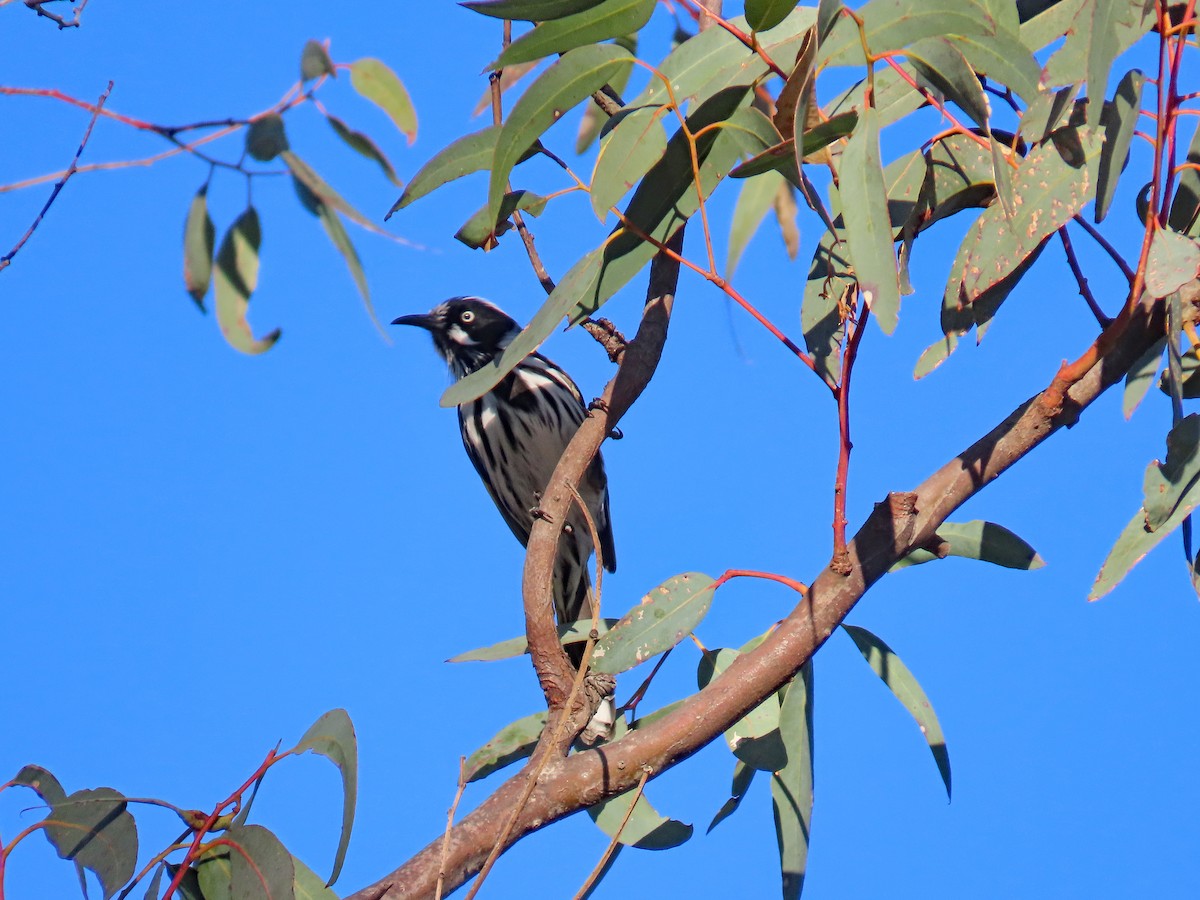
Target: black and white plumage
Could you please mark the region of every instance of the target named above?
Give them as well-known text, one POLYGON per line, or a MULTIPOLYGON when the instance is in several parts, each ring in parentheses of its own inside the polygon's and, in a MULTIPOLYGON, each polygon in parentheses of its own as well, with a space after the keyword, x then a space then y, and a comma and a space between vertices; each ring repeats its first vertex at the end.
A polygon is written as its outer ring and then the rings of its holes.
MULTIPOLYGON (((501 515, 522 545, 527 545, 541 496, 565 448, 588 413, 578 386, 564 371, 538 352, 525 357, 491 392, 457 407, 463 445, 501 515)), ((521 330, 514 320, 492 304, 477 297, 455 297, 424 314, 401 316, 392 323, 422 327, 431 333, 435 346, 457 380, 491 362, 521 330)), ((590 617, 588 561, 594 549, 588 524, 574 503, 560 538, 554 576, 554 608, 560 624, 590 617)), ((615 559, 606 476, 601 456, 597 453, 578 488, 595 523, 605 569, 615 571, 615 559)))

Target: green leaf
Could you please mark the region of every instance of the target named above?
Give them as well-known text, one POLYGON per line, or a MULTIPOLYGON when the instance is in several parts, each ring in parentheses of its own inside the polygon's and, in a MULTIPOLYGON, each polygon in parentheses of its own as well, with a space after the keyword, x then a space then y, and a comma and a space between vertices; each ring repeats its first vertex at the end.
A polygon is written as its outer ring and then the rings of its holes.
POLYGON ((1166 297, 1194 279, 1200 271, 1200 247, 1195 240, 1173 231, 1161 228, 1154 231, 1145 278, 1147 293, 1154 298, 1166 297))
POLYGON ((604 0, 474 0, 460 4, 478 13, 497 18, 513 20, 542 21, 562 18, 583 11, 600 4, 604 0))
POLYGON ((961 107, 981 129, 988 129, 989 107, 978 77, 959 48, 944 37, 926 37, 914 43, 906 52, 909 60, 920 76, 918 80, 961 107))
MULTIPOLYGON (((909 0, 871 0, 858 10, 858 15, 864 20, 867 46, 876 55, 904 48, 923 38, 949 34, 970 35, 987 33, 994 27, 985 9, 972 0, 924 0, 920 3, 913 3, 909 0)), ((840 17, 835 22, 828 37, 822 44, 817 65, 860 65, 864 64, 863 49, 856 23, 848 17, 840 17)))
MULTIPOLYGON (((597 103, 590 103, 585 109, 576 138, 575 153, 582 155, 601 132, 602 128, 610 118, 597 103)), ((632 58, 616 72, 608 83, 613 92, 619 96, 623 95, 634 67, 632 58)), ((638 36, 634 34, 617 39, 616 43, 630 51, 631 55, 637 56, 638 36)))
POLYGON ((719 824, 734 813, 739 807, 756 775, 759 770, 746 764, 747 763, 737 759, 732 778, 731 796, 722 806, 715 815, 705 833, 710 833, 719 824))
POLYGON ((871 668, 878 675, 917 722, 924 737, 930 748, 945 786, 949 800, 951 793, 951 776, 950 761, 943 734, 935 713, 926 695, 912 674, 890 647, 878 637, 867 630, 858 626, 842 624, 842 628, 848 633, 871 668))
POLYGON ((839 164, 839 190, 846 223, 846 240, 849 257, 861 294, 885 333, 892 334, 898 321, 900 294, 886 192, 879 152, 879 127, 874 110, 868 108, 862 112, 859 126, 847 142, 839 164))
POLYGON ((774 205, 779 189, 787 184, 786 179, 777 172, 767 172, 755 178, 747 180, 743 185, 733 212, 724 277, 728 280, 732 279, 741 256, 750 239, 759 228, 767 213, 774 205))
POLYGON ((34 765, 25 765, 12 780, 12 784, 24 786, 34 791, 48 806, 52 807, 59 804, 66 799, 67 795, 57 778, 45 768, 34 765))
POLYGON ((217 320, 223 335, 230 345, 241 352, 253 355, 266 352, 278 339, 282 331, 276 329, 260 339, 254 338, 246 317, 250 297, 257 286, 259 262, 258 255, 261 242, 261 227, 257 212, 252 205, 242 213, 224 236, 217 254, 214 286, 217 320))
POLYGON ((636 108, 625 115, 602 140, 591 183, 591 205, 598 218, 603 222, 609 209, 625 196, 664 155, 668 145, 662 121, 672 112, 665 106, 636 108))
POLYGON ((529 191, 519 190, 505 194, 501 205, 499 222, 488 219, 489 209, 485 206, 476 211, 453 236, 462 243, 473 249, 487 248, 494 239, 510 230, 509 219, 515 211, 526 211, 535 217, 541 215, 547 203, 546 198, 529 191))
MULTIPOLYGON (((522 635, 485 647, 459 654, 446 661, 450 663, 474 661, 493 661, 516 657, 526 653, 528 649, 526 637, 522 635)), ((592 623, 590 618, 575 622, 558 625, 558 632, 561 642, 565 645, 586 641, 589 637, 592 623)), ((597 621, 597 635, 603 635, 619 620, 612 618, 602 618, 597 621)))
POLYGON ((289 149, 289 145, 282 117, 274 113, 269 113, 251 122, 246 132, 245 147, 247 153, 254 159, 265 162, 273 159, 282 152, 289 149))
MULTIPOLYGON (((779 731, 780 700, 777 694, 773 693, 725 731, 725 740, 736 758, 757 769, 774 772, 786 765, 787 755, 779 731)), ((697 672, 698 687, 704 688, 739 656, 761 643, 764 635, 756 638, 739 650, 725 648, 704 651, 697 672)))
MULTIPOLYGON (((1047 62, 1041 79, 1043 86, 1051 88, 1088 80, 1089 95, 1098 101, 1105 95, 1108 71, 1114 58, 1128 49, 1153 27, 1156 20, 1154 0, 1114 3, 1109 0, 1084 0, 1075 5, 1075 16, 1064 28, 1059 20, 1059 30, 1050 37, 1051 41, 1065 33, 1066 40, 1047 62)), ((1026 31, 1022 25, 1021 40, 1026 43, 1026 31)))
MULTIPOLYGON (((197 869, 189 868, 184 874, 179 886, 178 895, 182 900, 219 900, 216 894, 210 897, 206 897, 199 882, 197 869)), ((166 862, 165 866, 168 878, 173 880, 181 866, 166 862)), ((226 885, 226 897, 229 889, 226 885)), ((157 896, 154 900, 158 900, 157 896)))
POLYGON ((478 781, 518 760, 528 757, 534 750, 547 721, 547 712, 543 710, 522 718, 506 726, 486 743, 467 758, 464 769, 464 775, 467 783, 478 781))
MULTIPOLYGON (((685 842, 692 836, 693 827, 689 824, 664 817, 655 810, 644 794, 637 797, 637 803, 633 804, 636 787, 588 808, 587 813, 601 830, 611 838, 619 836, 619 844, 650 850, 670 849, 685 842), (623 829, 621 825, 629 812, 632 803, 633 809, 623 829)), ((612 741, 616 741, 628 731, 624 718, 618 717, 614 727, 612 741)))
POLYGON ((790 682, 783 699, 780 722, 780 734, 787 751, 787 764, 772 776, 771 785, 774 819, 781 866, 782 896, 787 900, 798 900, 801 894, 806 871, 813 803, 813 749, 813 669, 811 659, 790 682))
POLYGON ((388 179, 397 186, 401 184, 390 161, 374 141, 364 133, 350 128, 340 119, 326 112, 326 119, 337 135, 350 147, 365 158, 372 160, 378 164, 388 179))
POLYGON ((1140 114, 1142 90, 1145 80, 1144 74, 1135 68, 1125 74, 1118 86, 1113 101, 1107 104, 1101 117, 1101 123, 1106 135, 1099 162, 1097 194, 1094 216, 1097 223, 1101 222, 1107 213, 1116 190, 1118 180, 1128 158, 1128 153, 1140 114))
POLYGON ((386 112, 401 133, 407 137, 409 145, 416 139, 417 123, 416 111, 403 84, 393 71, 379 59, 363 58, 350 65, 351 84, 360 95, 378 106, 386 112))
POLYGON ((814 361, 817 373, 827 380, 834 381, 840 376, 840 347, 845 331, 840 309, 849 306, 855 284, 847 257, 844 230, 839 229, 836 237, 828 231, 822 234, 810 266, 801 308, 801 323, 807 348, 814 361))
POLYGON ((1014 197, 1019 199, 1018 213, 1010 219, 1002 207, 996 204, 983 212, 962 244, 968 250, 960 281, 948 288, 945 303, 968 305, 1012 274, 1052 234, 1078 212, 1094 195, 1099 153, 1103 143, 1103 132, 1097 129, 1078 132, 1082 157, 1068 162, 1053 143, 1037 147, 1022 161, 1013 178, 1014 197))
POLYGON ((357 742, 352 722, 345 710, 338 708, 325 713, 308 729, 299 743, 288 752, 298 754, 308 750, 328 758, 341 772, 343 787, 343 814, 341 835, 335 857, 332 873, 327 884, 332 885, 339 876, 349 842, 354 819, 357 791, 357 742))
MULTIPOLYGON (((798 177, 794 138, 787 138, 783 142, 767 148, 736 167, 730 173, 730 177, 737 178, 751 177, 766 171, 779 171, 795 183, 798 177)), ((851 133, 859 122, 856 110, 836 115, 805 132, 800 156, 809 156, 851 133)))
POLYGON ((630 57, 627 51, 617 45, 602 44, 579 47, 567 52, 535 81, 516 103, 496 142, 489 187, 488 204, 496 219, 511 171, 523 155, 547 129, 567 111, 602 87, 630 57))
POLYGON ((1011 88, 1017 96, 1029 103, 1039 95, 1040 66, 1029 50, 1013 34, 1000 31, 994 34, 954 35, 949 37, 975 71, 993 81, 1011 88))
POLYGON ((161 865, 156 868, 153 878, 148 882, 144 896, 144 900, 159 900, 162 879, 166 869, 165 865, 161 865))
POLYGON ((207 207, 207 183, 200 188, 193 199, 185 222, 184 239, 184 260, 183 273, 185 286, 189 294, 201 310, 205 310, 204 299, 210 285, 215 241, 215 229, 207 207))
POLYGON ((309 39, 303 48, 300 63, 301 81, 308 81, 324 75, 336 77, 336 69, 324 45, 317 41, 309 39))
POLYGON ((1117 27, 1121 4, 1092 0, 1084 7, 1089 19, 1085 22, 1088 45, 1087 60, 1087 79, 1089 102, 1087 113, 1088 122, 1095 125, 1100 119, 1103 106, 1102 98, 1106 95, 1108 76, 1118 51, 1117 27))
POLYGON ((782 22, 796 7, 796 0, 746 0, 745 7, 745 15, 748 23, 753 31, 758 32, 770 29, 782 22))
POLYGON ((943 363, 956 348, 958 340, 958 335, 952 333, 945 335, 923 351, 914 367, 913 377, 917 381, 929 374, 943 363))
POLYGON ((1187 152, 1186 162, 1192 165, 1180 171, 1178 185, 1169 211, 1168 226, 1173 230, 1194 237, 1200 236, 1200 171, 1191 166, 1200 166, 1200 128, 1196 128, 1187 152))
POLYGON ((337 895, 302 861, 292 856, 291 860, 294 870, 294 880, 293 884, 295 900, 338 900, 337 895))
POLYGON ((1111 591, 1128 573, 1141 560, 1166 537, 1182 524, 1195 508, 1200 492, 1194 491, 1189 494, 1187 502, 1179 504, 1169 518, 1153 531, 1146 529, 1146 509, 1140 508, 1122 531, 1105 560, 1088 595, 1089 600, 1099 599, 1111 591))
MULTIPOLYGON (((945 555, 978 560, 1009 568, 1031 570, 1043 567, 1045 562, 1030 545, 1008 529, 994 523, 978 520, 963 523, 944 522, 937 530, 937 535, 944 543, 945 555)), ((923 548, 912 552, 893 565, 889 571, 894 571, 938 559, 938 555, 923 548)))
MULTIPOLYGON (((231 895, 238 900, 295 900, 295 871, 291 856, 276 836, 264 827, 257 825, 233 826, 214 844, 228 848, 231 895)), ((201 876, 202 887, 205 879, 201 876)))
POLYGON ((637 32, 648 22, 656 4, 656 0, 604 0, 599 4, 584 11, 551 21, 544 21, 509 45, 494 62, 487 66, 486 70, 497 70, 509 65, 536 60, 555 54, 637 32))
POLYGON ((1125 418, 1129 419, 1152 385, 1158 372, 1166 342, 1166 336, 1156 341, 1130 369, 1126 376, 1122 404, 1122 410, 1125 418))
POLYGON ((1151 530, 1159 529, 1183 502, 1188 501, 1194 506, 1198 500, 1189 496, 1200 481, 1200 416, 1194 413, 1187 416, 1174 426, 1167 437, 1167 454, 1165 462, 1149 464, 1145 474, 1143 487, 1144 497, 1143 507, 1146 512, 1146 527, 1151 530))
POLYGON ((497 139, 503 126, 494 125, 458 139, 440 151, 419 170, 384 218, 389 218, 392 214, 443 185, 471 173, 491 168, 497 139))
POLYGON ((54 803, 43 824, 43 830, 60 858, 70 860, 94 873, 100 883, 105 900, 110 898, 133 877, 136 870, 138 847, 137 829, 132 815, 128 812, 125 797, 111 788, 79 790, 54 803))
POLYGON ((599 673, 616 674, 634 667, 642 662, 671 648, 687 637, 707 613, 712 601, 714 580, 707 575, 693 572, 672 577, 643 597, 639 605, 624 616, 596 645, 590 668, 599 673))
POLYGON ((384 233, 373 222, 351 205, 302 159, 289 149, 280 154, 295 179, 303 183, 308 190, 325 204, 337 210, 362 227, 378 233, 384 233))
MULTIPOLYGON (((341 254, 349 269, 357 289, 363 301, 368 314, 378 327, 382 327, 375 312, 369 286, 361 260, 337 212, 325 203, 321 202, 317 208, 317 215, 327 235, 337 251, 341 254)), ((297 190, 308 190, 298 179, 295 183, 297 190)))

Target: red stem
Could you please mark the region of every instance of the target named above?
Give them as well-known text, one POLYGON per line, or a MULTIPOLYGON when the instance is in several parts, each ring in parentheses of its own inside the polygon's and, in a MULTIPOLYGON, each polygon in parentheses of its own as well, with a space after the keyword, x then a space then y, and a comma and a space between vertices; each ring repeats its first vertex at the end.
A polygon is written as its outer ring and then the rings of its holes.
POLYGON ((836 571, 842 560, 847 562, 846 520, 846 499, 849 465, 852 446, 850 431, 850 397, 851 377, 859 346, 869 318, 870 307, 863 304, 845 348, 842 361, 842 376, 836 392, 838 407, 839 441, 839 456, 834 491, 834 513, 832 526, 834 534, 834 551, 833 558, 836 571))

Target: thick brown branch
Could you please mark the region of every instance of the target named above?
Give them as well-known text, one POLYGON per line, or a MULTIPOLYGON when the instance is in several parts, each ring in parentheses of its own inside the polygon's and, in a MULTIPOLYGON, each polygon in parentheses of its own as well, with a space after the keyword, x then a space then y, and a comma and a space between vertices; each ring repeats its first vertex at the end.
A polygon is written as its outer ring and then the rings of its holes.
MULTIPOLYGON (((1079 414, 1107 388, 1119 380, 1164 330, 1162 304, 1142 303, 1137 305, 1123 328, 1120 341, 1097 359, 1085 375, 1067 389, 1061 406, 1044 403, 1041 393, 1027 400, 990 432, 927 478, 915 492, 893 495, 878 505, 848 547, 851 571, 845 577, 825 569, 811 587, 807 602, 802 602, 758 648, 738 657, 724 674, 674 712, 612 744, 549 762, 522 810, 513 833, 515 839, 610 796, 635 787, 647 765, 655 776, 693 754, 792 677, 834 630, 870 586, 912 548, 929 545, 947 516, 1060 428, 1074 424, 1079 414)), ((477 871, 526 784, 522 772, 505 783, 455 828, 446 860, 446 884, 460 884, 477 871)), ((352 900, 423 898, 432 894, 441 858, 441 837, 390 875, 353 896, 352 900)), ((581 472, 586 460, 582 438, 573 443, 556 474, 555 483, 565 476, 567 459, 578 454, 569 470, 581 472)), ((604 433, 591 420, 579 432, 598 445, 604 433)))

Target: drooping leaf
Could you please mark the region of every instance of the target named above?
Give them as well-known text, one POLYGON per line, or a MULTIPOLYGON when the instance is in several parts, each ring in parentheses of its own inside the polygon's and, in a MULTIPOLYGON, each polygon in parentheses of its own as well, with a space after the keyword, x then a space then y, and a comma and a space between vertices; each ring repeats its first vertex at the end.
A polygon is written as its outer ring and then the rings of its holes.
POLYGON ((735 206, 731 222, 727 258, 724 277, 728 280, 732 279, 740 258, 751 238, 758 229, 769 210, 773 208, 780 188, 787 187, 787 180, 777 172, 767 172, 755 178, 745 181, 735 206))
POLYGON ((1091 0, 1086 6, 1089 17, 1086 30, 1088 42, 1087 65, 1087 78, 1089 102, 1087 114, 1089 123, 1095 124, 1100 121, 1109 73, 1118 52, 1117 25, 1121 4, 1091 0))
POLYGON ((144 896, 144 900, 159 900, 161 884, 163 876, 166 871, 166 865, 160 865, 157 868, 153 877, 148 881, 144 896))
POLYGON ((464 774, 467 783, 478 781, 518 760, 528 757, 534 749, 546 724, 548 713, 544 710, 524 717, 506 726, 485 744, 470 755, 465 763, 464 774))
POLYGON ((1145 81, 1145 75, 1135 68, 1126 73, 1118 85, 1113 101, 1107 104, 1101 117, 1101 123, 1106 135, 1099 162, 1097 192, 1094 216, 1096 223, 1102 222, 1107 213, 1116 190, 1118 180, 1127 160, 1129 150, 1140 114, 1142 89, 1145 81))
POLYGON ((1182 524, 1185 519, 1194 511, 1200 492, 1192 491, 1183 503, 1179 504, 1169 518, 1153 531, 1146 529, 1146 512, 1144 508, 1139 509, 1122 531, 1106 558, 1088 595, 1088 600, 1095 600, 1104 596, 1120 583, 1133 567, 1166 537, 1182 524))
POLYGON ((800 232, 796 224, 796 219, 799 211, 795 188, 783 179, 779 184, 773 205, 776 219, 788 259, 795 260, 798 256, 800 244, 800 232))
POLYGON ((501 204, 499 222, 492 221, 488 218, 490 210, 486 206, 479 209, 472 216, 453 236, 471 249, 488 248, 493 240, 510 229, 509 219, 515 211, 525 211, 536 217, 541 215, 546 205, 546 198, 529 191, 518 190, 505 194, 501 204))
POLYGON ((257 286, 259 261, 258 254, 261 243, 261 227, 257 211, 251 205, 240 215, 223 238, 217 254, 214 284, 217 320, 224 338, 237 350, 252 355, 266 352, 278 339, 282 331, 276 329, 260 339, 254 338, 246 316, 250 297, 257 286))
POLYGON ((485 15, 503 19, 533 21, 541 21, 557 19, 583 11, 600 4, 604 0, 470 0, 461 4, 467 8, 485 15))
POLYGON ((977 75, 959 48, 945 37, 926 37, 914 43, 906 52, 910 62, 920 75, 919 82, 959 105, 980 128, 988 128, 989 112, 988 103, 977 75))
POLYGON ((215 241, 215 229, 207 207, 207 182, 196 194, 191 203, 185 223, 184 236, 184 256, 183 275, 186 289, 201 311, 205 311, 204 299, 210 285, 215 241))
POLYGON ((497 217, 511 171, 521 157, 562 114, 603 86, 630 57, 627 51, 616 45, 600 44, 579 47, 567 52, 535 81, 516 103, 496 141, 489 186, 488 205, 497 217))
POLYGON ((326 884, 331 885, 337 880, 343 864, 353 825, 357 793, 357 742, 352 722, 345 710, 338 708, 323 714, 305 733, 298 744, 288 752, 296 754, 310 751, 326 757, 339 769, 342 778, 343 792, 343 813, 341 834, 335 857, 332 873, 326 884))
POLYGON ((336 69, 324 45, 317 41, 309 39, 303 48, 300 63, 301 81, 308 81, 326 75, 336 78, 336 69))
POLYGON ((1194 279, 1200 271, 1200 245, 1193 239, 1168 229, 1159 228, 1154 231, 1145 277, 1146 290, 1151 297, 1158 298, 1166 297, 1194 279))
POLYGON ((798 900, 802 891, 806 870, 813 805, 813 749, 813 669, 811 659, 790 682, 783 699, 780 721, 780 735, 787 752, 787 764, 771 776, 771 788, 775 826, 781 866, 782 894, 784 900, 798 900))
POLYGON ((747 22, 753 31, 758 32, 770 29, 782 22, 795 8, 797 4, 796 0, 746 0, 745 7, 745 14, 747 22))
POLYGON ((1189 502, 1194 506, 1199 498, 1190 497, 1200 481, 1200 415, 1194 413, 1187 416, 1174 426, 1167 437, 1167 454, 1165 462, 1149 464, 1145 473, 1143 489, 1144 496, 1143 507, 1146 511, 1146 527, 1151 530, 1159 529, 1182 503, 1189 502))
POLYGON ((1180 171, 1178 185, 1169 210, 1168 225, 1172 230, 1194 237, 1200 236, 1200 171, 1194 166, 1200 166, 1200 127, 1193 134, 1186 156, 1186 162, 1192 165, 1180 171))
POLYGON ((712 601, 714 580, 707 575, 693 572, 672 577, 645 595, 639 604, 623 617, 598 642, 593 653, 591 668, 599 673, 616 674, 632 668, 640 663, 669 649, 687 637, 707 613, 712 601))
POLYGON ((326 118, 330 125, 338 136, 350 147, 365 158, 372 160, 378 164, 388 179, 397 186, 401 184, 391 163, 383 152, 373 140, 363 132, 351 129, 340 119, 327 113, 326 118))
POLYGON ((346 262, 356 286, 363 300, 368 314, 377 327, 382 327, 375 313, 369 287, 361 261, 353 244, 337 212, 320 197, 313 193, 304 182, 293 176, 293 185, 303 206, 317 217, 331 242, 346 262))
POLYGON ((254 159, 265 162, 273 159, 282 152, 289 149, 289 145, 282 117, 274 113, 269 113, 251 122, 247 130, 245 144, 246 152, 254 159))
POLYGON ((827 231, 822 235, 810 266, 801 308, 801 323, 807 348, 814 361, 817 373, 830 382, 840 377, 840 358, 839 349, 845 333, 843 311, 849 311, 855 282, 847 256, 843 230, 839 230, 836 237, 827 231))
POLYGON ((409 145, 415 140, 417 133, 417 119, 416 112, 406 89, 397 75, 382 61, 372 58, 363 58, 350 65, 351 84, 359 94, 379 107, 389 116, 399 131, 407 137, 409 145))
POLYGON ((945 786, 948 800, 951 794, 951 772, 948 752, 939 722, 928 698, 912 674, 890 647, 878 637, 867 630, 858 626, 842 624, 842 628, 848 633, 869 665, 916 720, 923 736, 930 748, 945 786))
POLYGON ((705 833, 710 833, 720 823, 737 811, 747 792, 755 776, 759 770, 746 764, 747 763, 737 759, 732 778, 731 795, 714 816, 705 833))
MULTIPOLYGON (((725 739, 733 754, 746 764, 765 771, 777 771, 787 763, 787 754, 779 732, 780 702, 778 695, 773 693, 726 730, 725 739)), ((760 643, 763 635, 738 650, 725 648, 705 651, 698 666, 697 680, 699 688, 704 688, 738 657, 760 643)))
MULTIPOLYGON (((944 542, 946 555, 978 560, 1009 568, 1031 570, 1043 567, 1045 562, 1030 545, 1007 528, 990 522, 974 520, 969 522, 959 523, 946 522, 937 528, 937 534, 944 542)), ((893 565, 890 571, 896 571, 910 566, 928 562, 940 558, 929 550, 917 549, 893 565)))
POLYGON ((648 22, 656 4, 656 0, 603 0, 599 4, 577 13, 561 18, 541 22, 534 29, 511 43, 487 69, 494 70, 510 65, 534 60, 637 32, 648 22))
POLYGON ((79 790, 54 803, 44 822, 44 832, 60 858, 70 860, 94 873, 101 885, 104 900, 109 900, 135 874, 138 850, 138 841, 136 825, 123 795, 110 788, 79 790))
POLYGON ((958 342, 958 336, 952 333, 945 335, 923 351, 914 367, 913 378, 917 381, 929 374, 945 362, 956 347, 958 342))
MULTIPOLYGON (((1011 88, 1016 95, 1028 103, 1038 96, 1041 67, 1028 49, 1012 33, 1001 31, 994 34, 954 35, 948 36, 976 72, 987 77, 990 81, 997 82, 1011 88)), ((1011 10, 1008 0, 1002 0, 1011 10)))
POLYGON ((497 139, 503 126, 494 125, 455 140, 429 160, 415 175, 385 217, 389 218, 392 214, 443 185, 471 173, 491 167, 497 139))
POLYGON ((293 856, 291 860, 294 870, 294 879, 293 884, 295 900, 338 900, 337 895, 323 882, 319 876, 300 860, 293 856))
MULTIPOLYGON (((574 151, 578 154, 583 154, 596 138, 610 117, 594 102, 586 106, 576 139, 574 151)), ((614 94, 623 96, 634 67, 632 59, 626 63, 613 75, 608 84, 614 94)), ((626 48, 632 56, 636 56, 638 41, 637 34, 620 37, 615 43, 626 48)))
POLYGON ((859 125, 846 144, 839 166, 839 189, 846 226, 846 243, 859 291, 885 333, 892 334, 898 321, 900 294, 896 263, 892 248, 893 240, 879 148, 879 126, 873 110, 868 108, 862 112, 859 125))
MULTIPOLYGON (((526 653, 528 648, 526 637, 522 635, 485 647, 459 654, 446 661, 452 663, 475 661, 493 661, 516 657, 526 653)), ((559 638, 564 645, 586 641, 589 636, 592 622, 589 618, 575 622, 558 625, 559 638)), ((602 618, 597 621, 597 635, 603 635, 619 620, 612 618, 602 618)))
POLYGON ((623 117, 602 140, 591 183, 591 205, 598 218, 603 222, 608 212, 663 156, 667 149, 667 138, 662 122, 671 114, 668 107, 639 107, 623 117))
POLYGON ((1126 376, 1122 404, 1122 410, 1126 419, 1130 418, 1152 385, 1160 367, 1167 338, 1164 336, 1148 349, 1130 369, 1126 376))
POLYGON ((373 222, 351 205, 335 190, 306 162, 292 151, 283 151, 280 155, 296 180, 303 183, 308 190, 325 204, 340 212, 361 226, 373 231, 380 231, 373 222))

